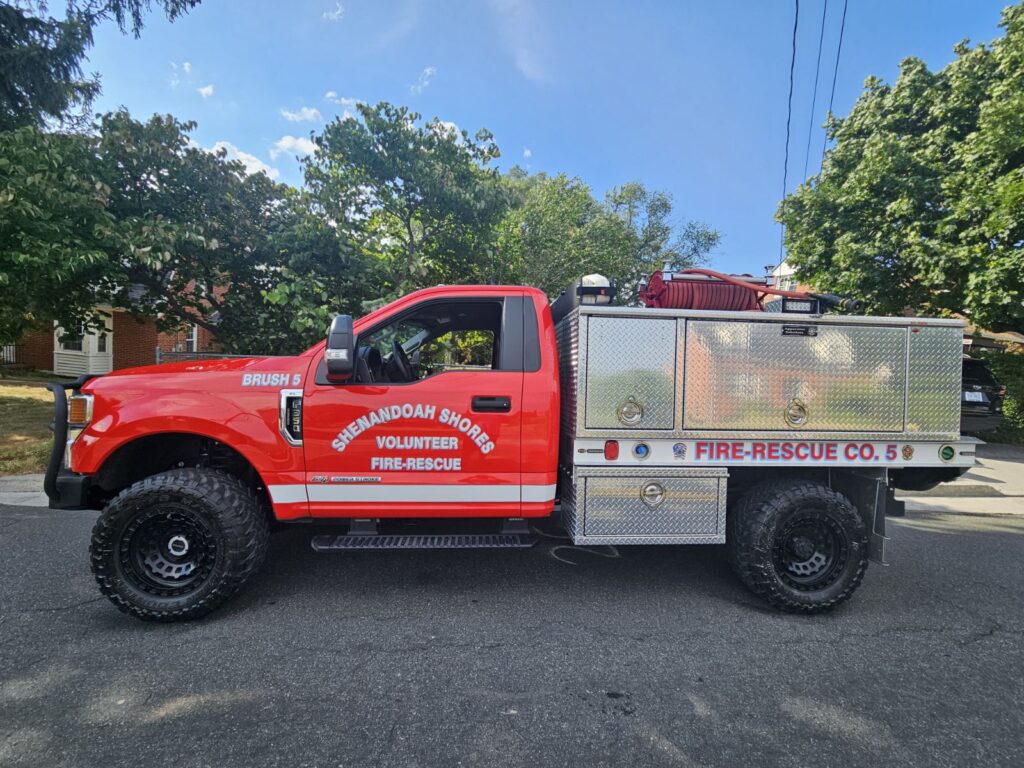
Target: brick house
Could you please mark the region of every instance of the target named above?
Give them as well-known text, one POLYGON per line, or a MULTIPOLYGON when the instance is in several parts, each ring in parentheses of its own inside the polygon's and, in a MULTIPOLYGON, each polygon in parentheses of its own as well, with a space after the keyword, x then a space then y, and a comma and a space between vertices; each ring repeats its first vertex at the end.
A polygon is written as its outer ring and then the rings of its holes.
MULTIPOLYGON (((813 291, 814 287, 797 282, 794 269, 784 259, 782 262, 771 268, 768 277, 770 286, 777 289, 792 291, 813 291)), ((781 297, 768 297, 764 303, 765 311, 774 312, 781 311, 782 303, 781 297)))
POLYGON ((108 310, 106 332, 66 332, 60 328, 34 330, 27 333, 19 346, 18 362, 30 368, 66 376, 76 376, 87 373, 100 374, 124 368, 153 364, 157 362, 157 348, 162 352, 211 352, 219 348, 212 333, 194 324, 186 325, 176 332, 158 332, 154 318, 138 319, 124 310, 108 310))

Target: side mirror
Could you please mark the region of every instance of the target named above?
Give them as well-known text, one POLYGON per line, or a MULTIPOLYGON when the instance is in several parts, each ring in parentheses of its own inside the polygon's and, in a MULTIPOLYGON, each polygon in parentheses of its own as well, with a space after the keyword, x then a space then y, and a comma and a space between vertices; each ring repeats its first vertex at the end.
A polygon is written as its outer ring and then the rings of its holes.
POLYGON ((344 379, 351 375, 354 369, 355 347, 355 337, 353 331, 353 322, 350 315, 338 315, 333 320, 328 333, 325 354, 328 378, 335 379, 344 379))

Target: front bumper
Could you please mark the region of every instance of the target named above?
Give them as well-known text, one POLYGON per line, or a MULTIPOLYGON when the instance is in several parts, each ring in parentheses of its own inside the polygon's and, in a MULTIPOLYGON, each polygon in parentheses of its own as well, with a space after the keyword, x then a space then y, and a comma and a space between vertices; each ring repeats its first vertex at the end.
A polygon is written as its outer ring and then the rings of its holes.
POLYGON ((49 495, 49 509, 72 510, 89 509, 88 499, 90 480, 89 476, 76 474, 62 467, 55 479, 55 495, 49 495))

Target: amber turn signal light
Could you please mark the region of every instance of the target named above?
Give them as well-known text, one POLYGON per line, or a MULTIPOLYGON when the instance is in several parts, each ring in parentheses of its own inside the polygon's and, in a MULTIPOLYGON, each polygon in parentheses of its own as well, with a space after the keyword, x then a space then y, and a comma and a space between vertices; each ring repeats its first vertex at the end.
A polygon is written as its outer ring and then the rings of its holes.
POLYGON ((72 395, 68 400, 68 424, 86 424, 91 420, 92 414, 92 397, 87 395, 72 395))

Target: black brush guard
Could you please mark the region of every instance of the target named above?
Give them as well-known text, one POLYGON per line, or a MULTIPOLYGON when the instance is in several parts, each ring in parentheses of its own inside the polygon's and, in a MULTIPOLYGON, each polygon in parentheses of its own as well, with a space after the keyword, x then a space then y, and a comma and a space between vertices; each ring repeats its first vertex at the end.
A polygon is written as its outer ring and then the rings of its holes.
POLYGON ((68 425, 68 409, 66 389, 78 390, 94 376, 84 375, 70 382, 53 382, 46 385, 54 396, 54 420, 51 426, 53 432, 54 440, 44 478, 44 490, 49 500, 49 509, 88 509, 87 500, 89 481, 88 476, 75 474, 62 465, 67 441, 68 425))

